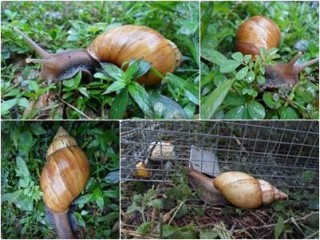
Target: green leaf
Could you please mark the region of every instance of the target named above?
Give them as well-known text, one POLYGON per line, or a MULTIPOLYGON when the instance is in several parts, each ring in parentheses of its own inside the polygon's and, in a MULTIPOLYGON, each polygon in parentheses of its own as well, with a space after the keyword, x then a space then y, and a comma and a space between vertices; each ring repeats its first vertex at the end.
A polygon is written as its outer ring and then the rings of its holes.
POLYGON ((200 230, 200 239, 214 239, 218 238, 219 235, 217 231, 213 230, 200 230))
POLYGON ((223 65, 220 66, 220 72, 223 73, 228 73, 233 71, 239 66, 240 66, 241 63, 237 62, 239 61, 233 60, 228 60, 224 62, 223 65))
POLYGON ((250 101, 248 105, 248 109, 249 115, 250 115, 252 119, 264 119, 265 115, 265 110, 263 106, 259 103, 255 101, 250 101))
POLYGON ((29 81, 29 84, 31 88, 34 92, 38 92, 39 90, 39 84, 35 81, 29 81))
POLYGON ((202 57, 203 57, 207 60, 220 66, 223 66, 228 59, 221 53, 217 51, 209 49, 205 49, 207 50, 202 52, 202 57))
POLYGON ((250 83, 254 81, 255 77, 255 73, 254 72, 250 70, 246 76, 246 82, 250 83))
POLYGON ((90 98, 90 96, 89 95, 86 87, 81 87, 78 89, 80 93, 84 95, 85 97, 90 98))
POLYGON ((299 117, 296 111, 290 107, 287 107, 281 111, 280 114, 280 118, 283 119, 298 119, 299 117))
POLYGON ((16 157, 17 168, 16 170, 17 176, 22 177, 29 177, 30 175, 28 168, 24 160, 24 159, 19 156, 16 157))
POLYGON ((239 80, 241 80, 245 78, 248 72, 249 68, 247 67, 243 67, 236 75, 236 79, 239 80))
POLYGON ((233 108, 226 113, 224 117, 224 119, 244 119, 245 111, 246 111, 246 107, 244 106, 240 106, 233 108))
POLYGON ((185 111, 179 104, 165 96, 161 95, 154 91, 153 90, 150 94, 152 105, 155 112, 157 114, 161 116, 166 119, 185 119, 189 118, 185 111))
POLYGON ((277 223, 275 227, 274 234, 275 238, 278 239, 283 231, 284 229, 285 224, 284 223, 284 219, 281 217, 279 217, 277 223))
POLYGON ((265 77, 263 76, 258 76, 257 78, 257 82, 260 84, 264 84, 266 81, 265 77))
POLYGON ((125 74, 125 77, 126 81, 133 79, 137 79, 145 74, 150 70, 151 66, 152 65, 148 62, 143 60, 134 60, 136 61, 132 61, 129 63, 129 67, 125 74))
POLYGON ((103 197, 97 197, 95 201, 96 201, 97 204, 101 211, 102 209, 103 211, 104 205, 104 201, 103 197))
POLYGON ((124 81, 120 80, 121 81, 116 81, 111 84, 102 94, 102 95, 109 94, 109 93, 123 89, 126 85, 126 83, 124 81))
POLYGON ((3 115, 7 114, 9 110, 15 106, 18 102, 18 99, 9 99, 11 100, 3 101, 1 104, 1 115, 3 115))
POLYGON ((202 106, 201 111, 201 115, 203 119, 208 119, 212 118, 215 113, 219 107, 222 103, 230 89, 234 81, 235 80, 226 80, 225 82, 221 84, 208 96, 206 100, 202 106))
POLYGON ((29 101, 25 98, 19 98, 18 103, 17 102, 18 106, 25 108, 28 108, 29 106, 29 101))
POLYGON ((140 235, 145 235, 149 233, 152 229, 152 222, 145 222, 141 224, 137 229, 137 233, 142 234, 140 235))
POLYGON ((113 100, 110 112, 110 118, 113 119, 123 119, 124 117, 128 106, 129 100, 128 90, 127 89, 123 89, 113 100))
POLYGON ((242 62, 244 59, 244 57, 242 53, 240 52, 236 52, 231 55, 231 56, 233 59, 239 61, 237 62, 242 62))
POLYGON ((124 71, 120 69, 120 68, 113 64, 107 63, 101 63, 101 65, 105 73, 114 79, 118 81, 122 81, 124 77, 124 71))
POLYGON ((192 102, 197 105, 199 105, 199 91, 198 86, 196 86, 173 74, 169 73, 165 76, 168 80, 169 84, 175 85, 178 88, 183 90, 187 98, 192 102))
POLYGON ((263 100, 268 107, 272 109, 278 109, 281 105, 281 103, 278 98, 278 102, 277 100, 276 102, 272 94, 268 92, 264 92, 263 95, 263 100))
POLYGON ((148 206, 159 209, 163 209, 163 201, 160 199, 155 199, 151 201, 148 203, 148 206))
POLYGON ((87 226, 86 225, 84 220, 81 214, 77 212, 75 212, 74 215, 78 224, 79 225, 83 227, 87 226))
POLYGON ((144 113, 146 116, 151 117, 153 114, 151 102, 150 98, 148 94, 144 88, 139 84, 136 82, 132 82, 126 87, 128 87, 128 91, 130 95, 144 113))
POLYGON ((196 239, 198 238, 198 234, 197 233, 192 227, 188 226, 180 228, 170 235, 169 234, 168 238, 173 239, 196 239))
POLYGON ((67 89, 64 89, 68 91, 71 90, 76 89, 79 85, 81 81, 82 75, 81 70, 75 77, 69 80, 67 80, 63 81, 63 85, 67 87, 67 89))

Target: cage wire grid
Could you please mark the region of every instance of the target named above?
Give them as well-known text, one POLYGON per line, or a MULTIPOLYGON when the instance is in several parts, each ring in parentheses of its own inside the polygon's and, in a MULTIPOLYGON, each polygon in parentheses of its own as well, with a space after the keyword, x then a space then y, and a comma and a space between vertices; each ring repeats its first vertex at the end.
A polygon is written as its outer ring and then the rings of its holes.
POLYGON ((122 181, 168 182, 175 173, 175 169, 167 166, 169 162, 178 161, 185 167, 189 166, 190 155, 193 147, 202 150, 198 163, 200 168, 206 172, 214 173, 218 165, 221 172, 232 171, 240 171, 248 173, 258 178, 266 180, 279 187, 294 188, 309 188, 310 185, 305 175, 313 175, 313 182, 318 186, 319 172, 319 125, 317 121, 243 121, 239 122, 219 121, 123 121, 121 128, 121 175, 122 181), (150 160, 150 155, 155 145, 159 144, 161 152, 164 142, 169 142, 174 146, 175 156, 170 159, 164 158, 156 162, 150 160), (137 162, 145 162, 152 173, 151 177, 147 179, 133 177, 137 162), (212 152, 212 158, 205 158, 202 151, 212 152), (212 164, 214 157, 218 164, 212 164))

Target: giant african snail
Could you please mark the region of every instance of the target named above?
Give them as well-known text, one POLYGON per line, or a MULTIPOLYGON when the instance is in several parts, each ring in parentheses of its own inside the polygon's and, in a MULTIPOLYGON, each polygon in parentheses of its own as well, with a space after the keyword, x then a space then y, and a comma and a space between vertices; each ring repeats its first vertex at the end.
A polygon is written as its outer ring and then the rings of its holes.
MULTIPOLYGON (((244 55, 248 54, 253 56, 259 55, 261 47, 267 49, 274 48, 278 48, 281 40, 281 33, 279 28, 277 24, 270 19, 264 16, 255 16, 248 19, 241 24, 238 29, 236 34, 236 38, 235 47, 236 51, 242 52, 244 55)), ((297 60, 301 57, 302 53, 298 52, 294 58, 287 64, 280 64, 272 66, 267 64, 265 71, 265 77, 266 81, 263 85, 264 88, 275 88, 283 86, 287 86, 291 87, 298 82, 298 74, 305 68, 318 62, 319 58, 314 59, 302 64, 297 64, 297 60)))
POLYGON ((75 238, 68 219, 68 213, 70 205, 75 198, 79 195, 85 186, 89 176, 89 164, 86 155, 78 146, 75 140, 61 127, 60 127, 49 148, 46 155, 46 163, 41 173, 40 182, 41 189, 44 194, 43 199, 47 207, 53 215, 56 230, 59 238, 75 238))
MULTIPOLYGON (((43 49, 18 29, 14 28, 40 56, 43 59, 26 59, 26 63, 38 63, 43 65, 40 75, 41 78, 45 79, 49 82, 64 80, 72 77, 80 71, 90 74, 98 67, 100 62, 107 62, 112 63, 120 67, 125 63, 133 59, 142 59, 150 63, 153 68, 163 75, 167 73, 172 73, 180 63, 181 59, 181 54, 176 45, 156 31, 146 26, 130 25, 125 25, 115 28, 96 37, 86 49, 73 50, 69 50, 62 52, 53 54, 49 53, 43 49)), ((145 85, 153 85, 157 84, 161 81, 160 77, 149 71, 147 74, 138 79, 138 82, 145 85)))
POLYGON ((266 181, 259 179, 257 179, 245 173, 232 171, 223 173, 214 179, 213 180, 207 177, 200 172, 192 168, 188 168, 188 175, 191 182, 196 183, 197 188, 204 192, 200 192, 201 199, 207 202, 212 202, 216 205, 225 205, 220 195, 221 195, 228 201, 235 206, 247 209, 256 208, 274 203, 275 201, 288 199, 287 195, 266 181))

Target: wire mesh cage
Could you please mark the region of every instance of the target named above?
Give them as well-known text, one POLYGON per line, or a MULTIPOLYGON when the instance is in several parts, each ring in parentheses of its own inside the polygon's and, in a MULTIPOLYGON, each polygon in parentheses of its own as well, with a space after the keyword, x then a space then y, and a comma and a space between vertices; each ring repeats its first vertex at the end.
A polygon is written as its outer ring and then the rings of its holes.
POLYGON ((146 181, 159 182, 170 181, 175 170, 169 167, 171 162, 176 161, 187 167, 191 164, 199 170, 212 176, 227 171, 239 171, 246 172, 254 176, 271 182, 278 187, 297 188, 309 188, 311 180, 317 185, 319 177, 319 126, 317 121, 247 121, 236 122, 216 121, 123 121, 121 128, 121 164, 123 181, 146 181), (136 178, 133 173, 139 161, 145 163, 152 174, 150 178, 136 178))

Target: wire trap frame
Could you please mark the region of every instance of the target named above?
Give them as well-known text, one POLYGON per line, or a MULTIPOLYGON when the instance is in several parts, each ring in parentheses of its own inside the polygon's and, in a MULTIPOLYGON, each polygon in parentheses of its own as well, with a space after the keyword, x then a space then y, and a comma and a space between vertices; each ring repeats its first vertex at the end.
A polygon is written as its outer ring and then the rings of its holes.
POLYGON ((319 125, 317 121, 188 121, 123 121, 121 127, 121 175, 122 181, 169 182, 176 174, 176 170, 171 166, 176 160, 183 166, 188 167, 191 161, 199 170, 212 176, 227 171, 240 171, 248 173, 258 178, 266 180, 279 187, 294 188, 313 188, 319 184, 319 125), (134 176, 138 162, 143 162, 152 175, 147 178, 141 178, 134 176), (153 156, 155 150, 159 151, 157 157, 153 156), (168 153, 167 149, 173 149, 173 153, 168 153))

